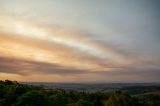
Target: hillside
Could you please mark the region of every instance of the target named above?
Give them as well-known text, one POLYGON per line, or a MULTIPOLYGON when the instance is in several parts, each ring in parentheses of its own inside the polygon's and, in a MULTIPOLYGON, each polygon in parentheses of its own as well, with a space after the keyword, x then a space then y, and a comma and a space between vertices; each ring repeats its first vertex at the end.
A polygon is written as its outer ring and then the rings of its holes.
POLYGON ((0 81, 0 106, 160 106, 160 87, 158 86, 132 86, 113 89, 99 90, 92 92, 89 91, 84 89, 83 91, 78 90, 64 89, 57 88, 53 89, 44 89, 42 85, 41 87, 31 85, 21 84, 15 81, 6 80, 4 81, 0 81))

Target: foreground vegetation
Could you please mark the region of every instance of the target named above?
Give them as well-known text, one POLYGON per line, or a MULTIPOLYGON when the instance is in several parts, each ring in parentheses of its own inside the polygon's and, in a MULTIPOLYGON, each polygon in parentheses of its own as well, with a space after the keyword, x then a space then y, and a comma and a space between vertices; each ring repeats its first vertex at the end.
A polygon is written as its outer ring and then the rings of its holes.
POLYGON ((103 91, 91 92, 86 91, 88 92, 83 91, 83 92, 72 90, 54 89, 50 90, 41 88, 40 87, 36 87, 20 84, 19 83, 15 81, 6 80, 4 81, 0 81, 0 106, 160 106, 160 89, 159 87, 144 89, 146 88, 140 89, 138 87, 132 88, 123 89, 107 92, 103 91))

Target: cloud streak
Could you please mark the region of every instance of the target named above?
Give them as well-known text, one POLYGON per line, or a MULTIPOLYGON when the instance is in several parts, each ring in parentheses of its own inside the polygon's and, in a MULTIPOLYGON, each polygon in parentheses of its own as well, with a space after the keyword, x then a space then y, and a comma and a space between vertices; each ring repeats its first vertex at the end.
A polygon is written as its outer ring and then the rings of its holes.
POLYGON ((13 18, 6 18, 1 20, 6 20, 10 25, 5 24, 1 21, 1 35, 0 35, 2 39, 1 40, 1 51, 5 56, 9 56, 9 54, 17 58, 30 59, 32 59, 31 60, 35 58, 36 61, 40 61, 52 63, 78 68, 94 70, 94 69, 105 70, 109 67, 116 67, 122 64, 122 65, 127 63, 129 63, 129 61, 124 58, 123 54, 118 52, 112 48, 107 47, 107 45, 104 45, 100 44, 89 38, 77 35, 75 35, 72 33, 67 33, 60 31, 53 31, 55 30, 50 28, 44 27, 43 28, 37 25, 29 24, 29 22, 20 22, 13 18), (118 64, 116 66, 112 66, 116 64, 118 64))
POLYGON ((8 58, 0 57, 0 72, 7 73, 11 73, 21 75, 26 75, 42 73, 45 74, 61 74, 59 75, 68 74, 80 74, 88 72, 84 70, 75 69, 68 67, 61 66, 59 65, 46 63, 34 61, 25 60, 12 58, 8 58))
MULTIPOLYGON (((4 32, 10 33, 15 35, 24 37, 33 39, 46 41, 51 43, 55 43, 69 47, 77 50, 81 52, 84 52, 97 57, 108 58, 116 59, 116 62, 118 57, 118 62, 121 58, 121 55, 112 48, 107 47, 107 45, 101 45, 101 44, 94 41, 92 41, 94 40, 86 37, 87 36, 83 37, 82 35, 78 35, 73 33, 64 32, 60 30, 62 29, 56 29, 45 27, 40 26, 36 24, 19 19, 13 18, 13 17, 11 18, 7 16, 1 16, 0 19, 2 20, 0 23, 1 31, 4 32), (113 54, 114 56, 111 55, 113 54)), ((121 61, 123 61, 122 59, 121 61)))

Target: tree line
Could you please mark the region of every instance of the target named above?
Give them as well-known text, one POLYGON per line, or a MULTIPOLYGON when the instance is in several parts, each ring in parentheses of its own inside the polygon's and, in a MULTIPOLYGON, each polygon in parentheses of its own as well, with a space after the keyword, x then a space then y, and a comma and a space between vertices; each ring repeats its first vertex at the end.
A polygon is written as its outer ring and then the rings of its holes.
POLYGON ((72 90, 56 89, 50 89, 52 90, 45 89, 41 87, 37 87, 21 84, 16 81, 4 80, 6 81, 0 81, 0 106, 160 106, 160 92, 155 93, 146 95, 140 95, 136 96, 130 95, 120 90, 116 90, 113 92, 107 92, 99 91, 95 92, 81 91, 72 90))

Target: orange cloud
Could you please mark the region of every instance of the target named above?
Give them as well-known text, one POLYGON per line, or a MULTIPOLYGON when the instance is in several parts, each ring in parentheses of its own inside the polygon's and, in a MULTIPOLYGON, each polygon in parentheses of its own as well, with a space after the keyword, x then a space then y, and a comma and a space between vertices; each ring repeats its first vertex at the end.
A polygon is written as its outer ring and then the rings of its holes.
POLYGON ((31 74, 46 73, 50 73, 54 75, 60 74, 62 75, 68 73, 74 73, 78 74, 83 73, 91 73, 111 71, 117 68, 121 68, 126 67, 131 64, 133 64, 133 61, 129 61, 128 58, 125 58, 125 55, 114 48, 102 44, 90 38, 83 35, 71 33, 72 32, 66 32, 60 29, 47 27, 44 24, 43 26, 29 21, 22 20, 18 18, 10 17, 5 18, 1 16, 0 27, 1 27, 0 32, 0 45, 1 69, 0 71, 4 73, 13 73, 23 75, 33 73, 31 74), (9 59, 14 60, 14 63, 10 62, 9 59), (1 21, 5 19, 5 22, 1 21))
POLYGON ((60 30, 54 30, 53 28, 43 27, 37 24, 33 24, 33 22, 26 21, 12 17, 13 18, 7 17, 2 17, 1 15, 2 20, 0 25, 2 28, 0 37, 2 38, 0 43, 1 47, 0 49, 2 57, 3 56, 11 57, 35 61, 39 61, 48 63, 59 64, 63 66, 73 67, 74 68, 92 70, 92 71, 97 70, 105 70, 103 71, 109 70, 106 68, 118 67, 119 65, 129 63, 129 61, 125 60, 121 54, 117 52, 113 49, 101 44, 94 41, 93 39, 68 32, 63 31, 59 29, 60 30))

